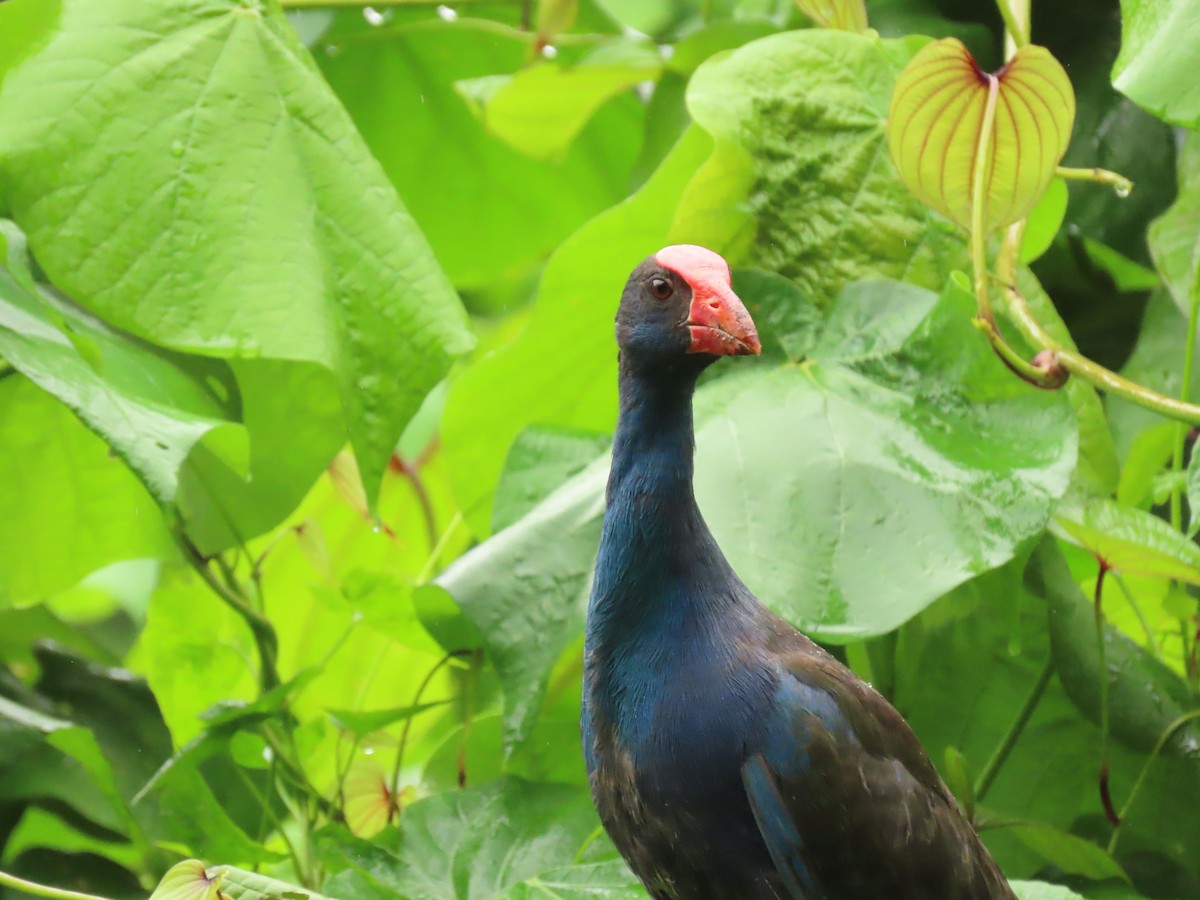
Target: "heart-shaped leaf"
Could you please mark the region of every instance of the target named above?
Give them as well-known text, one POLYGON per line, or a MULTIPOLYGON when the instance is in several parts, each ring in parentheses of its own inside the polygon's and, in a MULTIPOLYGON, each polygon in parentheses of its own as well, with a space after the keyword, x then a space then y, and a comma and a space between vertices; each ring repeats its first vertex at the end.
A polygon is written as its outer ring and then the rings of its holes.
POLYGON ((1025 216, 1035 205, 1050 182, 1068 145, 1075 113, 1074 91, 1060 63, 1044 48, 1027 44, 995 74, 984 72, 960 40, 949 38, 931 43, 916 54, 897 80, 890 107, 888 130, 891 155, 908 187, 926 204, 961 225, 971 228, 977 186, 984 230, 1002 227, 1025 216))
POLYGON ((863 0, 796 0, 797 5, 802 12, 823 27, 856 32, 866 31, 867 25, 867 14, 863 0))

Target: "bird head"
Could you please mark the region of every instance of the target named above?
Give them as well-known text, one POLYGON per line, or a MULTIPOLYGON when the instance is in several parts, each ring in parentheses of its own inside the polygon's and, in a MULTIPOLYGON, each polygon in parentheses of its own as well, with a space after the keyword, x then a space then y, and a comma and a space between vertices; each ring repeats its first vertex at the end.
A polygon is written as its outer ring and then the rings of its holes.
POLYGON ((697 245, 674 245, 665 248, 645 260, 633 271, 623 293, 616 320, 617 341, 623 356, 642 364, 674 366, 687 359, 693 360, 700 369, 720 356, 759 355, 761 344, 753 322, 743 303, 732 290, 729 266, 719 254, 697 245))

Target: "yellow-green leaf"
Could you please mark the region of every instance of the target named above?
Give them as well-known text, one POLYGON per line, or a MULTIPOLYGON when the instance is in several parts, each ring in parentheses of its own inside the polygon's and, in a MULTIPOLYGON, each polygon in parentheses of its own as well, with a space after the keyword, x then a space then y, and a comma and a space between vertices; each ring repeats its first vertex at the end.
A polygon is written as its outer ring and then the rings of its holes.
POLYGON ((923 202, 964 227, 971 228, 976 169, 981 173, 982 226, 986 230, 1002 227, 1029 214, 1051 181, 1070 139, 1075 109, 1073 89, 1060 63, 1044 48, 1027 44, 997 73, 984 73, 961 41, 951 38, 930 43, 914 56, 897 81, 890 106, 888 127, 890 152, 905 183, 923 202))
POLYGON ((797 5, 802 12, 823 27, 855 32, 865 31, 867 27, 867 17, 864 0, 796 0, 797 5))

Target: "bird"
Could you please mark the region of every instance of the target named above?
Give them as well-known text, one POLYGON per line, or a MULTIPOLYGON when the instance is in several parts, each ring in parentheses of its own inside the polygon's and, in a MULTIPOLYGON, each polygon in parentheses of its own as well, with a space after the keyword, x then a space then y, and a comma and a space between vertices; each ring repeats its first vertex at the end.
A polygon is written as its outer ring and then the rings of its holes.
POLYGON ((603 523, 586 618, 581 731, 589 786, 602 824, 631 869, 655 900, 875 900, 979 900, 1016 897, 906 721, 886 699, 825 650, 759 602, 735 573, 704 521, 693 494, 693 394, 699 375, 721 356, 755 356, 763 349, 752 318, 732 287, 730 267, 717 252, 695 245, 672 245, 643 260, 630 274, 616 315, 619 403, 603 523))

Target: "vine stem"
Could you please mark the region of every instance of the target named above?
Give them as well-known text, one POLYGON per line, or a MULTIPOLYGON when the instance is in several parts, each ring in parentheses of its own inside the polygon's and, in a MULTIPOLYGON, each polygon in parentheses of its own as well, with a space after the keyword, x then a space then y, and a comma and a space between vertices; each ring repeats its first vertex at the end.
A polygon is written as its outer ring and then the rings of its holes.
MULTIPOLYGON (((1200 259, 1193 271, 1193 278, 1189 293, 1189 311, 1184 362, 1180 392, 1180 401, 1185 403, 1189 400, 1191 383, 1193 375, 1198 319, 1200 319, 1200 259)), ((1182 424, 1177 423, 1171 470, 1177 474, 1182 473, 1186 431, 1182 424)), ((1178 531, 1182 531, 1182 504, 1181 491, 1177 489, 1171 491, 1170 502, 1171 525, 1178 531)), ((1192 517, 1197 516, 1198 510, 1190 510, 1192 517)))
POLYGON ((999 91, 999 81, 995 76, 987 75, 988 91, 972 173, 972 198, 970 247, 974 276, 974 285, 978 308, 978 317, 995 330, 995 321, 990 298, 986 252, 986 233, 984 219, 984 194, 986 183, 987 160, 992 150, 992 134, 999 91))
POLYGON ((273 624, 230 586, 219 580, 208 565, 208 561, 190 539, 181 530, 176 532, 176 539, 186 559, 210 588, 243 618, 251 631, 259 651, 260 663, 259 681, 261 691, 265 693, 280 684, 277 666, 278 640, 273 624))
POLYGON ((1104 630, 1104 618, 1102 606, 1103 583, 1110 567, 1104 559, 1098 557, 1099 570, 1094 595, 1094 617, 1098 649, 1100 677, 1101 758, 1099 781, 1099 788, 1101 799, 1107 818, 1114 827, 1120 826, 1121 818, 1114 809, 1109 788, 1109 733, 1110 729, 1108 700, 1109 678, 1104 630))
POLYGON ((1093 182, 1099 184, 1111 186, 1118 195, 1122 197, 1126 196, 1133 190, 1134 184, 1130 179, 1118 173, 1105 169, 1096 167, 1088 168, 1078 168, 1058 166, 1056 170, 1056 176, 1069 180, 1081 180, 1093 182))
POLYGON ((1006 42, 1012 45, 1010 52, 1006 52, 1006 57, 1010 59, 1017 49, 1028 44, 1031 40, 1029 0, 997 0, 997 6, 1005 25, 1005 32, 1006 42))
POLYGON ((975 802, 980 802, 988 791, 1019 738, 1040 701, 1054 671, 1053 659, 1048 659, 1020 710, 1006 733, 988 761, 974 788, 975 802))
POLYGON ((105 897, 53 887, 26 880, 0 870, 0 884, 31 896, 50 898, 54 900, 110 900, 105 897))
POLYGON ((1200 406, 1164 395, 1129 380, 1094 362, 1075 351, 1066 349, 1047 333, 1030 311, 1017 286, 1002 273, 1001 277, 1007 281, 1006 288, 1009 301, 1009 312, 1021 330, 1033 343, 1053 352, 1059 364, 1069 373, 1077 375, 1098 388, 1118 395, 1134 403, 1164 416, 1196 426, 1200 426, 1200 406))
MULTIPOLYGON (((393 816, 399 813, 399 781, 405 752, 413 720, 416 715, 410 715, 405 721, 401 735, 390 781, 388 785, 390 796, 389 823, 393 816)), ((466 655, 471 651, 453 651, 442 657, 430 670, 419 685, 414 695, 411 706, 417 706, 421 701, 422 696, 436 674, 453 659, 466 655)))

